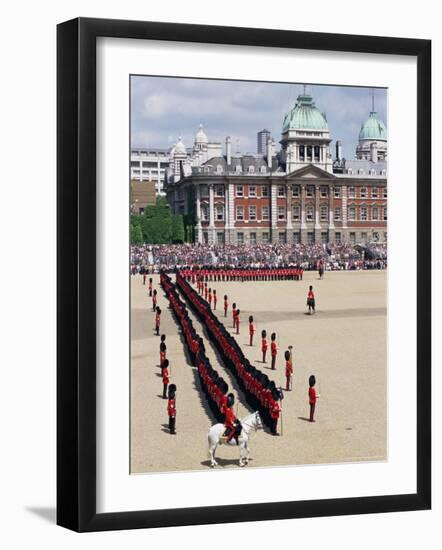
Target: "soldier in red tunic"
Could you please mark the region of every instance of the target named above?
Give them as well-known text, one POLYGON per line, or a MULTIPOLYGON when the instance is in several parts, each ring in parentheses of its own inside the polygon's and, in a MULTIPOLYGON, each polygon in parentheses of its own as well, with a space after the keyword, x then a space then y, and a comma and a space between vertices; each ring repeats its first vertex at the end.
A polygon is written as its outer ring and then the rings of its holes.
POLYGON ((168 406, 167 408, 169 420, 169 433, 175 436, 176 432, 176 384, 170 384, 168 390, 168 406))
POLYGON ((227 317, 228 305, 228 296, 226 295, 224 295, 224 317, 227 317))
POLYGON ((238 309, 235 310, 234 319, 234 326, 236 329, 236 334, 239 334, 240 320, 240 310, 238 309))
POLYGON ((261 348, 262 352, 262 362, 265 363, 266 361, 266 354, 268 345, 267 344, 267 335, 266 330, 262 330, 261 334, 262 338, 262 344, 261 348))
POLYGON ((164 334, 161 335, 160 350, 160 367, 166 358, 166 354, 167 348, 165 341, 166 339, 166 335, 164 334))
POLYGON ((316 379, 314 375, 309 376, 309 388, 308 392, 310 409, 310 413, 309 418, 310 422, 315 422, 314 417, 315 407, 317 399, 321 396, 316 392, 315 384, 316 386, 316 379))
POLYGON ((208 290, 208 297, 209 307, 211 310, 212 306, 212 290, 210 287, 208 290))
POLYGON ((236 303, 233 303, 232 306, 232 316, 233 328, 235 328, 235 321, 236 307, 236 303))
POLYGON ((204 285, 204 298, 207 302, 208 295, 208 291, 207 282, 205 282, 204 285))
POLYGON ((152 297, 152 278, 149 278, 149 284, 148 288, 149 292, 149 297, 152 297))
POLYGON ((160 336, 159 335, 161 318, 161 310, 157 305, 156 309, 155 322, 155 327, 156 335, 160 336))
POLYGON ((217 296, 215 288, 213 291, 213 296, 214 310, 216 310, 217 304, 217 296))
POLYGON ((249 344, 251 348, 253 345, 253 339, 255 331, 254 321, 253 316, 249 316, 249 344))
POLYGON ((161 368, 161 372, 163 387, 163 399, 167 399, 167 390, 169 382, 169 369, 168 371, 169 364, 169 360, 167 359, 162 363, 161 368))
POLYGON ((313 288, 310 284, 307 299, 307 301, 308 311, 311 316, 313 310, 313 313, 315 313, 315 296, 313 290, 313 288))
POLYGON ((270 407, 271 429, 271 434, 275 436, 278 435, 277 430, 277 425, 279 417, 280 417, 281 409, 278 401, 281 397, 280 393, 277 388, 272 391, 272 396, 270 400, 270 407))
POLYGON ((286 385, 286 391, 290 391, 291 389, 291 384, 293 371, 292 356, 292 351, 291 353, 292 346, 289 346, 289 350, 286 350, 284 355, 285 357, 286 363, 285 367, 286 385))
POLYGON ((153 290, 152 299, 152 311, 156 312, 157 302, 157 290, 155 289, 153 290))
POLYGON ((272 333, 271 336, 271 369, 275 371, 276 364, 277 350, 276 337, 276 333, 272 333))

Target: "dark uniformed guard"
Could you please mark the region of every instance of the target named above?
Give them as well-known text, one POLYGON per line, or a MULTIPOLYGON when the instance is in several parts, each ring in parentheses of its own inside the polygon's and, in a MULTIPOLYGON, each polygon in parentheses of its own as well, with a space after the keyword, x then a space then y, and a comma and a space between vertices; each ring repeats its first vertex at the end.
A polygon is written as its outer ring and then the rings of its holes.
POLYGON ((149 284, 148 288, 149 292, 149 297, 152 297, 152 288, 153 282, 152 278, 149 278, 149 284))
POLYGON ((249 344, 251 348, 253 345, 253 339, 255 331, 254 320, 253 316, 250 315, 249 318, 249 344))
POLYGON ((167 408, 169 420, 169 430, 170 434, 175 435, 177 431, 175 430, 176 426, 176 384, 170 384, 168 390, 168 406, 167 408))
POLYGON ((233 303, 232 306, 232 318, 233 328, 235 328, 235 319, 236 307, 236 303, 233 303))
POLYGON ((160 367, 166 358, 167 347, 165 342, 166 340, 166 335, 164 334, 162 334, 160 338, 161 338, 160 345, 160 367))
POLYGON ((161 310, 157 305, 156 309, 155 322, 155 327, 156 335, 160 336, 159 335, 161 318, 161 310))
POLYGON ((216 310, 217 306, 217 296, 215 288, 213 291, 213 296, 214 310, 216 310))
POLYGON ((268 347, 267 342, 267 335, 266 330, 262 330, 261 332, 262 342, 261 351, 262 349, 262 362, 264 363, 266 362, 266 358, 267 348, 268 347))
POLYGON ((227 317, 228 305, 228 296, 226 295, 224 295, 224 317, 227 317))
POLYGON ((271 336, 271 369, 275 371, 276 365, 277 350, 276 337, 276 333, 272 333, 271 336))
POLYGON ((234 320, 234 326, 236 329, 236 334, 239 334, 240 320, 240 309, 236 309, 235 311, 234 320))
POLYGON ((169 382, 169 369, 168 371, 169 364, 169 360, 165 359, 161 366, 161 372, 163 387, 163 399, 167 399, 167 390, 169 382))
POLYGON ((158 290, 154 289, 152 295, 152 311, 156 312, 157 302, 157 291, 158 290))

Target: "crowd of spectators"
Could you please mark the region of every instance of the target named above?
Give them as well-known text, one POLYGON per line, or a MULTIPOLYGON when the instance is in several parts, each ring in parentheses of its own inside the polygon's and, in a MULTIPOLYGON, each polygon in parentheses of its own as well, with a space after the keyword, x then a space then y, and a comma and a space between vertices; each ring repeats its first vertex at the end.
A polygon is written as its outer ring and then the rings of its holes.
POLYGON ((151 273, 163 270, 170 272, 178 268, 196 266, 210 266, 220 268, 257 268, 300 267, 305 270, 317 270, 318 261, 322 261, 326 270, 342 270, 383 269, 387 268, 387 245, 383 243, 375 243, 364 245, 353 245, 349 243, 317 244, 298 244, 217 245, 201 244, 145 245, 131 246, 131 273, 147 272, 151 273))

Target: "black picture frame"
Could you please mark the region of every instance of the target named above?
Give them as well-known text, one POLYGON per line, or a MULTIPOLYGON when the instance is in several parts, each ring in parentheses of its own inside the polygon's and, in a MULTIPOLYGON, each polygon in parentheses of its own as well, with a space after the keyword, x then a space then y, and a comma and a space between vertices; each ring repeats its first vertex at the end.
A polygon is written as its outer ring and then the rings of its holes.
POLYGON ((57 348, 57 524, 78 532, 280 519, 419 510, 431 508, 431 203, 431 41, 403 38, 346 35, 263 29, 81 18, 61 23, 57 29, 57 120, 58 239, 57 244, 57 348), (366 53, 414 56, 417 60, 417 214, 417 434, 417 450, 416 493, 367 497, 235 505, 109 513, 96 513, 96 251, 96 50, 97 37, 142 39, 366 53))

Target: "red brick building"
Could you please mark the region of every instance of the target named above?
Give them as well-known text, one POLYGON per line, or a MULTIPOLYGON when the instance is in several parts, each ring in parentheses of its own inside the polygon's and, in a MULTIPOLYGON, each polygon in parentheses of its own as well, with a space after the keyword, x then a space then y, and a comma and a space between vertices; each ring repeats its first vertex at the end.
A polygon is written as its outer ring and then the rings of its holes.
POLYGON ((168 171, 166 193, 174 212, 193 215, 195 220, 196 238, 199 242, 249 244, 272 242, 289 243, 319 243, 348 241, 354 243, 387 240, 387 129, 373 110, 362 125, 355 159, 350 161, 342 159, 340 142, 336 141, 336 155, 333 160, 330 151, 330 133, 325 116, 315 106, 311 96, 305 94, 298 97, 297 103, 284 119, 281 142, 281 151, 274 155, 269 137, 266 154, 248 155, 232 154, 230 138, 226 138, 225 154, 211 158, 200 165, 183 157, 176 170, 177 161, 170 163, 176 168, 168 171))

